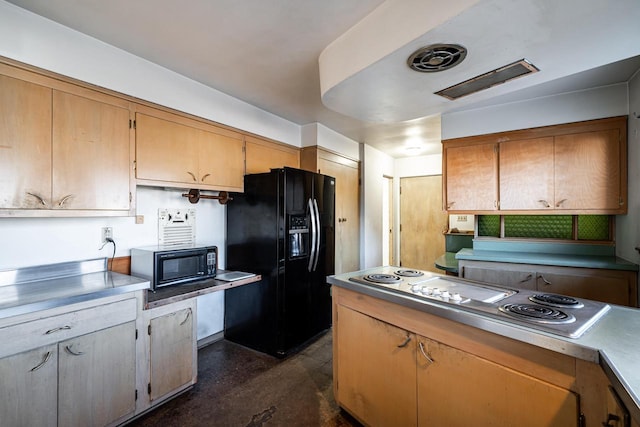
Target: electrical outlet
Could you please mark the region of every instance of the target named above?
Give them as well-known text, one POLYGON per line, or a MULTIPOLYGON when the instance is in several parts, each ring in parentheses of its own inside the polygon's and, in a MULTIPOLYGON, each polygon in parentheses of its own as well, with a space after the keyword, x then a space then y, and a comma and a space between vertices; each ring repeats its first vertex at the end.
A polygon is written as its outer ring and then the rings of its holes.
POLYGON ((112 227, 102 227, 101 232, 102 230, 102 236, 101 243, 105 243, 107 238, 113 239, 113 231, 112 227))

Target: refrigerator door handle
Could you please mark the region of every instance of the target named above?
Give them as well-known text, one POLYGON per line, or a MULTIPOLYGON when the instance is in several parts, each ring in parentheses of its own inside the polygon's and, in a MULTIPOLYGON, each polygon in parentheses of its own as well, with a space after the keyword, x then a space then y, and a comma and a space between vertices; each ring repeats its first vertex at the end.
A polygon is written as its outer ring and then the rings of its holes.
POLYGON ((315 258, 313 267, 313 271, 317 270, 317 265, 319 257, 320 247, 320 232, 321 228, 319 208, 318 209, 317 199, 313 199, 313 203, 315 211, 316 226, 315 230, 317 235, 315 241, 316 241, 316 245, 314 253, 315 253, 315 258))
POLYGON ((308 271, 311 272, 313 268, 314 260, 316 255, 317 235, 315 213, 311 197, 308 201, 308 206, 310 215, 311 231, 311 252, 309 258, 308 271))

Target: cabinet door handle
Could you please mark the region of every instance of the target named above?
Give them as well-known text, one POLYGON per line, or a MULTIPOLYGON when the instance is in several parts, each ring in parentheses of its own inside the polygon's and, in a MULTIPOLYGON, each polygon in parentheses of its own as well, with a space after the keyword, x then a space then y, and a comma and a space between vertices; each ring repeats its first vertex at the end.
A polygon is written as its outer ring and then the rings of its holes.
POLYGON ((30 369, 30 372, 34 372, 41 368, 42 367, 48 362, 51 357, 51 352, 47 352, 44 357, 42 361, 36 366, 30 369))
POLYGON ((180 324, 180 326, 184 325, 188 320, 191 314, 191 309, 189 309, 185 318, 180 324))
POLYGON ((72 346, 67 345, 69 346, 65 346, 65 351, 66 351, 70 354, 74 356, 80 356, 86 353, 79 351, 77 352, 72 350, 71 347, 72 346))
POLYGON ((405 340, 405 341, 397 346, 399 348, 403 348, 407 346, 411 340, 411 337, 408 333, 405 340))
POLYGON ((201 179, 201 182, 204 182, 206 178, 210 176, 212 174, 206 173, 208 174, 203 175, 201 179))
POLYGON ((63 207, 67 200, 73 197, 73 196, 74 195, 70 194, 65 196, 58 202, 58 207, 63 207))
POLYGON ((544 285, 552 285, 552 283, 547 280, 541 273, 538 277, 546 284, 544 285))
POLYGON ((607 418, 606 422, 602 422, 602 426, 605 427, 614 427, 620 419, 620 417, 614 414, 609 413, 607 418), (610 424, 613 420, 614 424, 610 424))
POLYGON ((193 181, 197 182, 197 179, 195 175, 191 172, 187 171, 188 174, 192 177, 193 181))
POLYGON ((47 335, 63 330, 70 330, 71 328, 71 326, 66 325, 64 326, 51 329, 45 332, 45 335, 47 335))
POLYGON ((36 198, 40 203, 41 204, 46 207, 48 206, 45 200, 40 196, 36 194, 29 192, 27 192, 25 193, 36 198))
POLYGON ((532 278, 533 277, 532 274, 528 274, 526 278, 522 279, 519 283, 524 283, 530 281, 532 278))
POLYGON ((546 200, 540 199, 542 200, 538 200, 538 202, 543 204, 544 207, 549 208, 550 206, 550 205, 546 200))
POLYGON ((567 199, 564 199, 560 200, 560 201, 556 203, 556 207, 561 207, 562 204, 566 201, 567 201, 567 199))
POLYGON ((455 203, 455 201, 451 202, 447 204, 447 209, 453 208, 452 207, 455 203))
POLYGON ((433 365, 434 361, 428 354, 425 350, 425 347, 423 343, 421 342, 419 342, 419 347, 422 354, 429 363, 433 365))

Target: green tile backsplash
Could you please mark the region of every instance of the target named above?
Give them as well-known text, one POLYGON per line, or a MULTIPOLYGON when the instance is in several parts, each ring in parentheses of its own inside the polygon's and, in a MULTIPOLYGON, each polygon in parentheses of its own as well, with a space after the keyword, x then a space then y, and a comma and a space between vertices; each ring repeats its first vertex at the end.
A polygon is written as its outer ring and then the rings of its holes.
MULTIPOLYGON (((577 236, 574 236, 574 217, 570 215, 506 215, 502 217, 504 224, 504 237, 514 238, 556 239, 571 240, 610 241, 609 219, 608 215, 581 215, 575 216, 577 223, 577 236)), ((501 216, 497 215, 482 215, 478 217, 478 236, 491 237, 501 237, 501 216)))

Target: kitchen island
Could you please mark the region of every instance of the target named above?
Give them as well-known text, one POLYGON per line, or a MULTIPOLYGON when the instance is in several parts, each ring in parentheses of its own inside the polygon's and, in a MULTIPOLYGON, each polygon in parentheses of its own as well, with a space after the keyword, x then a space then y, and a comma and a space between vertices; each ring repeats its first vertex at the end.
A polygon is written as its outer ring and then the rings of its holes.
MULTIPOLYGON (((640 328, 640 310, 612 305, 594 324, 577 338, 569 338, 468 308, 463 304, 453 304, 378 286, 355 282, 351 278, 381 271, 377 268, 327 277, 332 286, 334 325, 334 386, 337 403, 366 425, 508 425, 510 420, 518 418, 517 425, 600 426, 606 423, 622 426, 626 415, 632 426, 640 422, 640 375, 635 365, 640 354, 640 342, 633 336, 640 328)), ((473 285, 477 282, 448 278, 473 285)))

